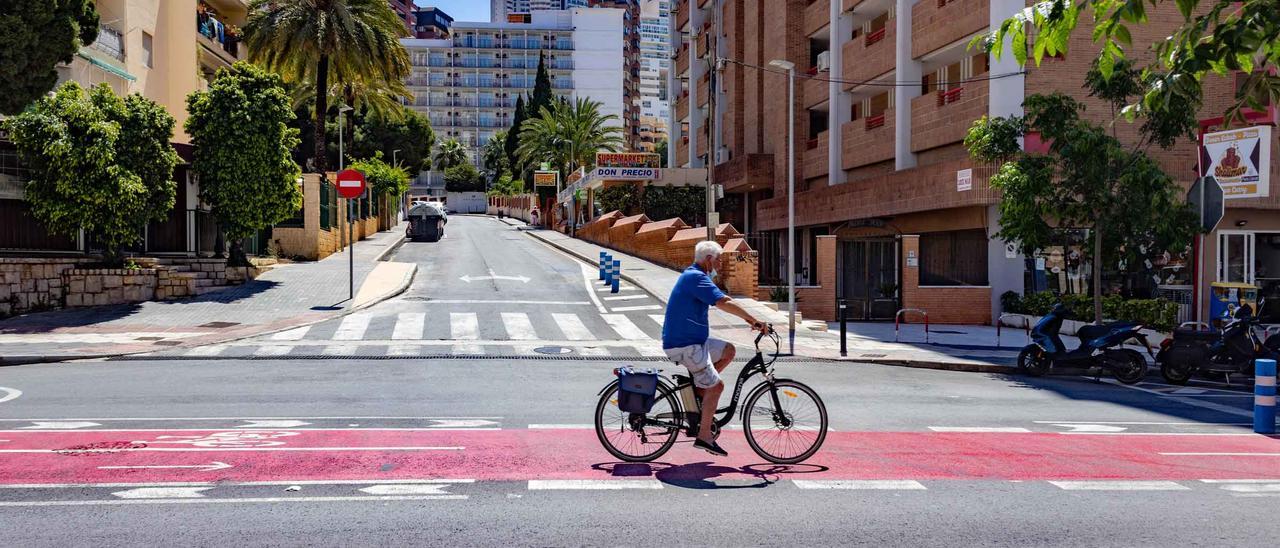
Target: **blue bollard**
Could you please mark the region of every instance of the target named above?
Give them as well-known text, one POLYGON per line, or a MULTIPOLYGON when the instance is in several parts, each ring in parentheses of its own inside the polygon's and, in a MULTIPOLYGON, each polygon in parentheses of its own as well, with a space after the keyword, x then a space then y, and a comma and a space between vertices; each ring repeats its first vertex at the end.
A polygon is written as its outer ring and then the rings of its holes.
POLYGON ((620 292, 620 276, 615 276, 612 282, 611 293, 615 294, 620 292))
POLYGON ((602 250, 599 254, 598 271, 599 269, 599 280, 605 280, 605 264, 608 254, 602 250))
POLYGON ((1274 434, 1276 430, 1275 423, 1276 419, 1277 365, 1275 360, 1265 359, 1257 359, 1255 363, 1255 374, 1254 429, 1256 433, 1265 434, 1274 434))
POLYGON ((613 262, 607 257, 605 262, 604 269, 604 275, 603 280, 605 285, 609 285, 612 283, 613 271, 612 264, 613 262))

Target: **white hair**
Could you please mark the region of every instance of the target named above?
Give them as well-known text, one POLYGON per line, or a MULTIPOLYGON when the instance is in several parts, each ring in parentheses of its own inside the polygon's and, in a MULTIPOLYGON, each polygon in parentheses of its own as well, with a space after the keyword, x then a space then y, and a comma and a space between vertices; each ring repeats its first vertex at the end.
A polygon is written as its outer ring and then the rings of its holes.
POLYGON ((696 245, 694 253, 695 254, 694 261, 696 263, 707 257, 717 260, 723 251, 722 247, 716 241, 702 241, 696 245))

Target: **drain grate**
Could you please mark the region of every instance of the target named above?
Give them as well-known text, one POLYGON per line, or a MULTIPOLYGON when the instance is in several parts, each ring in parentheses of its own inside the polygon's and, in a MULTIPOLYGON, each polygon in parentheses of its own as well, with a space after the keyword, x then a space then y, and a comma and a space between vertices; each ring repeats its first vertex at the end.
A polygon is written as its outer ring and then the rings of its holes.
POLYGON ((182 344, 182 341, 177 341, 157 340, 151 344, 162 346, 177 346, 182 344))

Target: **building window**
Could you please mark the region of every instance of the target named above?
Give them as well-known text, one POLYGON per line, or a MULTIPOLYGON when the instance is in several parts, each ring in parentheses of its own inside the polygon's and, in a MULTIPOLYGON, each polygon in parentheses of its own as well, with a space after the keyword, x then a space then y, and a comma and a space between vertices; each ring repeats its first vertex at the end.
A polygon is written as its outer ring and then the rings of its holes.
POLYGON ((144 31, 142 34, 142 41, 143 59, 144 65, 148 68, 154 68, 153 37, 151 34, 144 31))
POLYGON ((924 286, 985 286, 989 285, 988 276, 987 253, 988 241, 985 230, 981 229, 921 234, 919 239, 920 257, 920 270, 919 285, 924 286))

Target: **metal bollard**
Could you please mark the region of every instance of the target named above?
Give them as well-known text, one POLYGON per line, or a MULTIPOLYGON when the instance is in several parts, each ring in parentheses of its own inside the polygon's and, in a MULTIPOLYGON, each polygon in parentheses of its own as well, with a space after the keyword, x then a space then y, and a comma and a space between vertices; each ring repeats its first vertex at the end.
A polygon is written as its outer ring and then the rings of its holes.
POLYGON ((621 260, 612 260, 611 271, 611 277, 608 284, 614 287, 613 292, 617 292, 619 286, 621 270, 621 260))
POLYGON ((612 286, 610 292, 614 294, 619 293, 620 289, 620 276, 615 276, 613 280, 612 286))
POLYGON ((1266 434, 1273 434, 1277 431, 1275 425, 1276 419, 1277 371, 1276 360, 1264 359, 1257 359, 1255 363, 1255 376, 1254 425, 1255 433, 1266 434))
POLYGON ((607 256, 604 263, 604 275, 603 280, 605 285, 609 285, 612 283, 613 269, 612 265, 613 263, 611 257, 607 256))
POLYGON ((847 308, 847 301, 844 299, 839 299, 838 310, 840 325, 840 357, 847 357, 847 316, 846 312, 847 308))
POLYGON ((605 280, 605 263, 608 256, 607 252, 601 251, 599 254, 598 268, 599 272, 599 280, 605 280))

